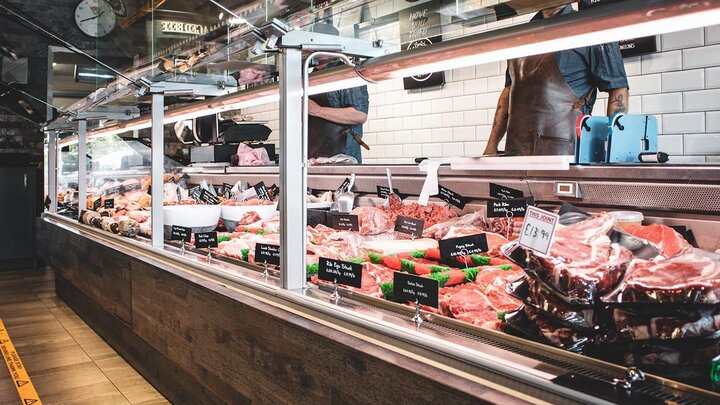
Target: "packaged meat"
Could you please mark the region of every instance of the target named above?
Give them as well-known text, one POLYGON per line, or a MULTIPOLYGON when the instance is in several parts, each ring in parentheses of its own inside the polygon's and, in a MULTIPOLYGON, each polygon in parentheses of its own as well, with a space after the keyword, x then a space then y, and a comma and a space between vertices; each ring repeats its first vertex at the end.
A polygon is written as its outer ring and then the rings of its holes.
POLYGON ((630 263, 622 283, 611 293, 604 297, 602 301, 616 303, 665 303, 688 304, 720 304, 720 262, 714 262, 707 258, 691 254, 655 262, 636 259, 630 263))
POLYGON ((550 251, 547 256, 537 255, 531 251, 527 251, 526 271, 533 277, 543 281, 561 294, 567 301, 584 305, 591 305, 602 295, 612 290, 621 279, 629 262, 632 258, 632 252, 624 247, 610 241, 608 234, 615 224, 615 219, 607 213, 602 213, 588 219, 566 226, 561 226, 557 231, 550 251))
POLYGON ((530 306, 542 312, 548 316, 568 326, 582 330, 604 330, 610 327, 609 317, 604 307, 590 307, 574 306, 565 302, 550 290, 544 287, 542 283, 530 278, 523 278, 507 284, 507 292, 522 301, 526 306, 530 306))
POLYGON ((656 305, 649 308, 640 309, 614 308, 613 317, 617 330, 626 338, 630 340, 669 340, 695 338, 706 338, 717 334, 720 329, 720 308, 699 308, 695 309, 669 308, 658 309, 656 305))
POLYGON ((124 218, 126 219, 121 219, 118 223, 118 233, 123 236, 129 237, 133 237, 137 236, 140 231, 140 226, 138 222, 134 220, 129 218, 124 218))
POLYGON ((677 255, 683 255, 693 253, 693 248, 682 236, 669 226, 658 224, 652 224, 647 226, 637 225, 625 227, 625 229, 628 233, 652 242, 658 246, 665 257, 670 258, 677 255))
POLYGON ((562 325, 533 308, 525 306, 519 310, 505 314, 505 320, 509 327, 505 331, 514 334, 518 334, 526 338, 546 344, 562 348, 569 351, 581 353, 585 347, 591 340, 591 338, 565 325, 562 325))

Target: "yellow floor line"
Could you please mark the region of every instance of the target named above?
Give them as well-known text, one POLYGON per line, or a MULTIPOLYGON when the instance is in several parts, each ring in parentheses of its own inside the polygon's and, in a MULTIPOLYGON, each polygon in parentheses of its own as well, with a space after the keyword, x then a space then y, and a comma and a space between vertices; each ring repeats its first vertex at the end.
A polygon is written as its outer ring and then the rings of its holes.
POLYGON ((1 319, 0 320, 0 353, 7 366, 15 387, 19 395, 22 405, 41 405, 42 403, 19 356, 1 319))

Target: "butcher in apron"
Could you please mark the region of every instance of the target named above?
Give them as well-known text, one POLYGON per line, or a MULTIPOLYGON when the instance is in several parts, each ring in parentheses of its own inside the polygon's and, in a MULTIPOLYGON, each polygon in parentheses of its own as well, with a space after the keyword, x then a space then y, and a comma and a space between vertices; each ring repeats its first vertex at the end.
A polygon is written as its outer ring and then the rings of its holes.
MULTIPOLYGON (((579 117, 585 114, 591 114, 596 98, 598 89, 609 93, 607 108, 607 116, 628 110, 629 92, 627 78, 618 43, 605 44, 509 60, 506 75, 506 86, 500 95, 493 125, 484 155, 498 155, 498 145, 507 132, 505 155, 574 155, 576 138, 575 127, 579 117)), ((572 6, 568 4, 540 11, 532 20, 537 20, 573 12, 572 6)))
MULTIPOLYGON (((308 104, 308 156, 314 164, 331 164, 335 163, 356 164, 362 163, 361 147, 366 149, 370 148, 362 141, 363 131, 362 125, 366 122, 369 108, 369 100, 367 86, 361 86, 310 96, 308 104)), ((312 31, 333 35, 338 35, 338 31, 329 23, 316 23, 313 27, 312 31)), ((324 60, 314 69, 319 70, 329 67, 337 66, 341 63, 333 60, 324 60)))

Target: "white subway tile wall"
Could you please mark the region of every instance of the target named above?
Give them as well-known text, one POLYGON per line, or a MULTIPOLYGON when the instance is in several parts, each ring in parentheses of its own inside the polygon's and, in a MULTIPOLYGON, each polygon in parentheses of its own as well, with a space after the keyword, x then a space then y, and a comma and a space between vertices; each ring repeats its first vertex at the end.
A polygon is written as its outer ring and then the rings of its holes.
MULTIPOLYGON (((494 62, 445 72, 446 83, 443 87, 411 92, 404 91, 402 79, 368 85, 371 106, 368 121, 364 126, 365 140, 371 147, 371 151, 364 151, 364 162, 380 164, 397 163, 412 163, 415 157, 443 157, 481 155, 489 136, 499 95, 505 83, 506 62, 494 62)), ((655 114, 658 120, 659 148, 673 156, 671 161, 677 163, 720 162, 720 25, 662 35, 658 40, 658 53, 624 59, 630 83, 630 114, 655 114)), ((251 115, 257 120, 267 121, 273 132, 269 141, 278 143, 278 103, 242 110, 243 114, 251 115)), ((487 25, 448 32, 444 39, 486 30, 487 25)), ((593 114, 601 115, 606 113, 607 93, 600 93, 593 114)), ((387 2, 394 5, 394 12, 406 6, 396 2, 387 2)))

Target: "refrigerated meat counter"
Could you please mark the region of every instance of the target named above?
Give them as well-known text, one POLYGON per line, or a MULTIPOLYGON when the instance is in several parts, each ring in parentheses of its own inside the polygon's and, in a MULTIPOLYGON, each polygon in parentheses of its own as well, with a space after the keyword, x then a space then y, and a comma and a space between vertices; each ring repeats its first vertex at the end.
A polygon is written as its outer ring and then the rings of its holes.
MULTIPOLYGON (((645 381, 640 382, 634 369, 452 318, 421 307, 419 328, 413 320, 416 308, 363 293, 361 289, 338 287, 339 300, 332 300, 333 285, 316 281, 301 293, 279 289, 279 271, 217 254, 208 255, 207 249, 180 249, 178 242, 168 242, 163 249, 152 248, 148 239, 122 237, 47 213, 41 227, 39 246, 45 259, 57 272, 57 293, 162 392, 178 402, 311 400, 368 402, 450 400, 454 402, 498 401, 563 403, 604 402, 643 402, 712 403, 718 399, 709 386, 695 387, 644 370, 645 381)), ((484 210, 491 198, 490 183, 520 191, 546 210, 554 210, 564 201, 591 212, 632 208, 644 213, 646 222, 685 227, 698 247, 709 253, 720 249, 720 175, 715 167, 605 167, 577 166, 563 172, 497 171, 493 172, 461 171, 440 167, 438 183, 469 198, 461 214, 484 210), (557 185, 570 184, 578 189, 573 198, 556 196, 557 185)), ((336 190, 347 176, 354 174, 357 205, 370 206, 383 202, 376 194, 378 186, 387 186, 385 165, 354 167, 311 167, 307 185, 314 190, 336 190)), ((232 184, 238 181, 271 184, 279 182, 277 167, 246 168, 223 174, 190 173, 188 183, 232 184)), ((422 188, 426 176, 414 166, 392 167, 394 185, 410 205, 422 188)))

